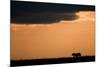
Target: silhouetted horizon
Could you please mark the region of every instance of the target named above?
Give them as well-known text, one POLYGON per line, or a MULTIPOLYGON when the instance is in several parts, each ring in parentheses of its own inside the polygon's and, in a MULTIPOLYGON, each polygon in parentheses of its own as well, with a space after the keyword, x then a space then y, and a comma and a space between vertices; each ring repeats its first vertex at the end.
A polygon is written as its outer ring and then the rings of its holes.
POLYGON ((49 59, 51 58, 46 59, 48 58, 38 59, 34 59, 20 60, 10 60, 11 64, 10 66, 22 66, 33 65, 37 65, 50 64, 56 64, 60 63, 58 64, 65 63, 71 63, 84 62, 94 62, 95 60, 95 56, 82 56, 78 57, 68 57, 54 58, 49 59))

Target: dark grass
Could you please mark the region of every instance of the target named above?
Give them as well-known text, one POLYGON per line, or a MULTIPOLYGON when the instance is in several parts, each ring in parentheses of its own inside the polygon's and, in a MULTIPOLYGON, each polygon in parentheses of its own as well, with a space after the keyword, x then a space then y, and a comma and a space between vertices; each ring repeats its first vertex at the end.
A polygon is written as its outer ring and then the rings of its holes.
POLYGON ((95 56, 83 56, 79 57, 68 57, 58 58, 44 59, 38 59, 24 60, 11 60, 11 66, 10 64, 11 67, 16 66, 24 66, 33 65, 37 65, 50 64, 57 64, 66 63, 70 63, 83 62, 91 62, 95 61, 95 56))

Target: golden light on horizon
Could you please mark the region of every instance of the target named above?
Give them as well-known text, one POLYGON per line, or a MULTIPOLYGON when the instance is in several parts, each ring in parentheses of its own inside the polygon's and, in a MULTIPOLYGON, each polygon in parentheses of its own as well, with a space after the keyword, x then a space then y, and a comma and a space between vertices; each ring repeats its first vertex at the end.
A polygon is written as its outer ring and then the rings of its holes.
POLYGON ((95 35, 94 37, 95 29, 95 12, 93 11, 83 11, 76 13, 79 17, 78 19, 71 21, 64 21, 64 20, 57 22, 59 23, 47 24, 15 24, 11 24, 11 59, 32 59, 47 58, 51 58, 66 57, 70 57, 73 52, 79 52, 83 54, 81 55, 95 55, 95 35))

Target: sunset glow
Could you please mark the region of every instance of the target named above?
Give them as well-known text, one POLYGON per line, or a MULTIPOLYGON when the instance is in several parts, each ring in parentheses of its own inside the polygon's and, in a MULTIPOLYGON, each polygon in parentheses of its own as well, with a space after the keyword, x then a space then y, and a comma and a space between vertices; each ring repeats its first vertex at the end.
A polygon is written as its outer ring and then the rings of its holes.
POLYGON ((17 59, 15 60, 22 59, 33 59, 46 58, 50 58, 67 57, 71 57, 73 52, 79 52, 83 55, 81 56, 91 55, 95 55, 95 35, 94 37, 95 29, 95 12, 93 11, 81 11, 76 13, 77 17, 78 15, 78 19, 70 21, 64 20, 59 21, 58 23, 46 24, 16 24, 12 23, 11 26, 11 59, 17 59))

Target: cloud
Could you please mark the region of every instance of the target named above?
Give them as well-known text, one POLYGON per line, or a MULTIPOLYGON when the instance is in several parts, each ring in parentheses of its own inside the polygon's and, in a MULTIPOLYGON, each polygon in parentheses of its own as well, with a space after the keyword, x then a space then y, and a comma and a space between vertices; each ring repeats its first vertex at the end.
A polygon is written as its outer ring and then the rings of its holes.
POLYGON ((92 10, 95 8, 91 6, 80 6, 76 5, 62 4, 46 3, 36 2, 32 2, 16 1, 11 1, 11 23, 24 24, 46 24, 58 22, 62 20, 72 21, 73 20, 78 19, 78 16, 75 14, 81 10, 92 10))
POLYGON ((22 23, 30 24, 28 23, 39 24, 45 24, 58 22, 62 20, 71 20, 69 21, 77 19, 79 17, 74 13, 31 13, 33 14, 30 13, 28 14, 27 14, 24 16, 23 16, 12 18, 12 21, 11 22, 15 23, 13 22, 21 24, 22 23))

